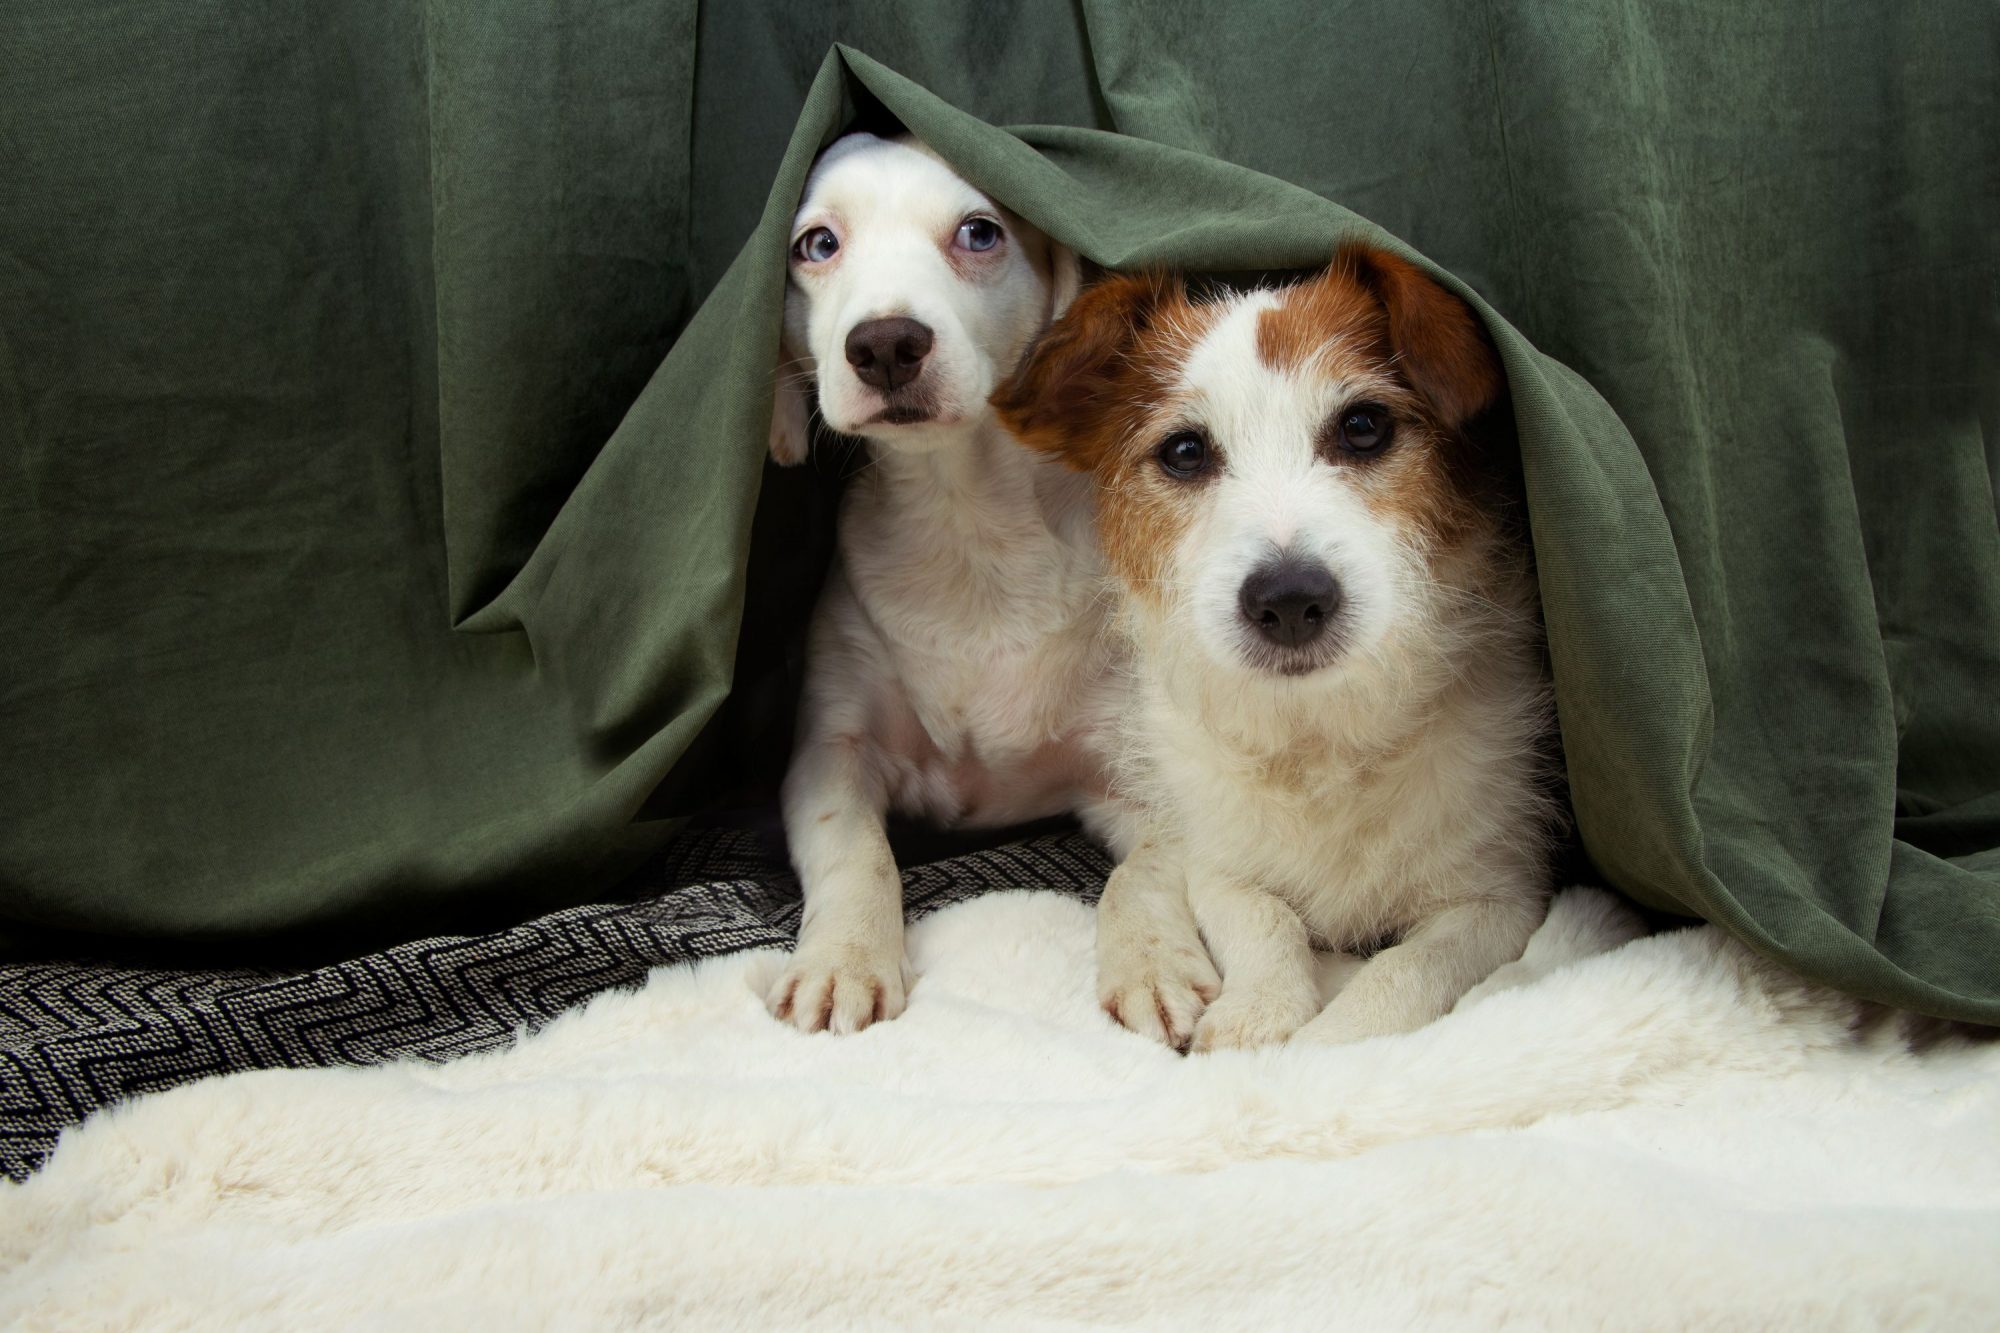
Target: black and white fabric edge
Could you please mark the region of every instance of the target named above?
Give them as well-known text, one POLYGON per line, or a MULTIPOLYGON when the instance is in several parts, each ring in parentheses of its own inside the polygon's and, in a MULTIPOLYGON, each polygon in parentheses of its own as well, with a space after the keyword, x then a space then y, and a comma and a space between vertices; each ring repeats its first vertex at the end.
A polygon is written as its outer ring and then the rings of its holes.
MULTIPOLYGON (((22 1180, 47 1159, 64 1128, 113 1103, 207 1077, 250 1069, 372 1064, 410 1058, 440 1061, 501 1046, 601 991, 640 985, 653 968, 703 957, 792 943, 801 905, 795 881, 748 830, 716 829, 683 836, 632 886, 643 898, 562 910, 497 933, 423 939, 343 962, 296 972, 152 969, 89 963, 40 963, 0 966, 0 1173, 22 1180)), ((1102 851, 1079 834, 1040 837, 905 870, 906 910, 916 917, 994 889, 1032 886, 1094 899, 1110 869, 1102 851)))

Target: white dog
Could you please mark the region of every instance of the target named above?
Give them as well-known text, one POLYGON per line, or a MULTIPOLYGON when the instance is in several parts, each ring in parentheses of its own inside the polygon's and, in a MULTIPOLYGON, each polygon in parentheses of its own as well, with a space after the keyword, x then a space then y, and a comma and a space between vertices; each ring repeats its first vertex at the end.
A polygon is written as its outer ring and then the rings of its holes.
MULTIPOLYGON (((1550 715, 1526 545, 1510 521, 1500 463, 1466 427, 1502 393, 1499 363, 1468 307, 1408 263, 1382 250, 1346 248, 1328 271, 1301 285, 1196 303, 1174 279, 1117 277, 1086 292, 994 398, 1003 421, 1028 443, 1095 477, 1103 551, 1124 584, 1137 679, 1125 727, 1131 767, 1126 788, 1153 813, 1155 850, 1182 860, 1198 925, 1223 973, 1222 993, 1199 1018, 1195 1047, 1263 1045, 1293 1036, 1336 1042, 1417 1028, 1443 1014, 1473 985, 1519 953, 1545 911, 1552 807, 1546 749, 1550 715), (1362 950, 1391 938, 1323 1009, 1314 984, 1312 946, 1362 950)), ((1124 877, 1108 886, 1099 930, 1120 929, 1183 946, 1164 876, 1124 877)), ((1131 944, 1100 940, 1100 960, 1124 959, 1125 973, 1100 978, 1106 991, 1152 988, 1160 1011, 1195 1009, 1201 997, 1131 944)))
POLYGON ((855 133, 833 144, 816 163, 794 222, 783 346, 795 373, 781 371, 770 448, 778 462, 801 462, 808 448, 809 382, 829 428, 865 440, 870 462, 851 480, 839 519, 838 548, 812 626, 798 740, 782 794, 787 841, 806 896, 799 948, 767 999, 774 1014, 808 1030, 854 1031, 905 1007, 902 888, 883 827, 888 808, 952 826, 1005 825, 1073 810, 1118 853, 1129 843, 1130 811, 1112 798, 1106 771, 1121 691, 1085 479, 1020 447, 996 421, 986 399, 1037 335, 1076 293, 1078 260, 962 180, 919 144, 855 133))

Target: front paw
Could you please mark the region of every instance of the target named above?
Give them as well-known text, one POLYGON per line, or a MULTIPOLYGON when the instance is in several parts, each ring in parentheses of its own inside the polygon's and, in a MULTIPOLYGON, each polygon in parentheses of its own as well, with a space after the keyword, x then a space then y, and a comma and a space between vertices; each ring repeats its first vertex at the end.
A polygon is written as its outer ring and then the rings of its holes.
POLYGON ((1311 1021, 1320 1008, 1319 996, 1310 985, 1299 987, 1227 987, 1207 1009, 1194 1031, 1192 1049, 1197 1052, 1233 1048, 1251 1048, 1282 1043, 1311 1021))
POLYGON ((825 948, 801 946, 768 994, 765 1002, 773 1016, 806 1032, 852 1033, 902 1014, 907 1003, 901 951, 850 945, 825 948))
POLYGON ((1152 953, 1128 954, 1120 958, 1099 956, 1098 996, 1104 1011, 1126 1028, 1180 1050, 1187 1048, 1205 1007, 1214 1000, 1221 988, 1221 980, 1207 954, 1197 941, 1192 947, 1161 948, 1152 953))
POLYGON ((1291 1040, 1298 1044, 1343 1045, 1378 1037, 1412 1032, 1440 1015, 1429 1008, 1400 1008, 1384 1003, 1361 1003, 1353 993, 1342 992, 1319 1015, 1299 1029, 1291 1040))

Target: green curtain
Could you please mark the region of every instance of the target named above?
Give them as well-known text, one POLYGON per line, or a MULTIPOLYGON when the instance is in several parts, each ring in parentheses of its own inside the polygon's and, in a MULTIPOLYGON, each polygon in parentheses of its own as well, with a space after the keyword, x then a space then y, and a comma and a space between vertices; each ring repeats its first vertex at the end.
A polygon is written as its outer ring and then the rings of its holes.
POLYGON ((2000 1020, 2000 8, 1976 3, 1833 10, 1800 4, 1142 4, 770 7, 647 0, 519 6, 329 2, 250 15, 219 3, 29 4, 0 16, 0 635, 0 906, 18 945, 48 948, 50 930, 227 943, 467 924, 595 894, 684 814, 763 787, 783 746, 796 636, 826 549, 826 477, 770 471, 761 461, 788 217, 813 153, 854 116, 905 123, 1005 203, 1101 263, 1239 272, 1311 266, 1345 236, 1395 237, 1478 305, 1512 382, 1578 829, 1598 875, 1649 905, 1707 918, 1804 972, 1876 999, 1960 1019, 2000 1020))

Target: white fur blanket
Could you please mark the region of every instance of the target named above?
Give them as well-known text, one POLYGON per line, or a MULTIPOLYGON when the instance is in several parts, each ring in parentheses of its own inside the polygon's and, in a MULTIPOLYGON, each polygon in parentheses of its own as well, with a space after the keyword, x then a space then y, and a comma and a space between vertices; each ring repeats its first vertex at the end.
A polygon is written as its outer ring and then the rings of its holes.
POLYGON ((12 1328, 1070 1326, 1800 1328, 1993 1326, 2000 1318, 2000 1047, 1950 1039, 1914 1055, 1898 1022, 1790 980, 1705 928, 1634 941, 1631 919, 1602 894, 1568 892, 1524 959, 1427 1031, 1353 1046, 1180 1057, 1115 1028, 1093 1003, 1090 910, 1052 893, 1002 893, 946 910, 911 931, 919 982, 904 1018, 854 1037, 802 1036, 766 1017, 759 1000, 780 959, 767 951, 659 972, 642 992, 606 995, 508 1050, 447 1065, 243 1074, 144 1098, 73 1130, 42 1174, 0 1195, 0 1325, 12 1328))

